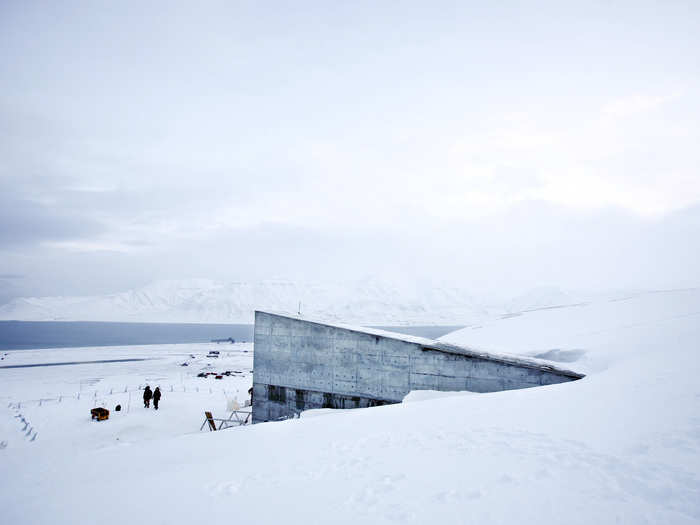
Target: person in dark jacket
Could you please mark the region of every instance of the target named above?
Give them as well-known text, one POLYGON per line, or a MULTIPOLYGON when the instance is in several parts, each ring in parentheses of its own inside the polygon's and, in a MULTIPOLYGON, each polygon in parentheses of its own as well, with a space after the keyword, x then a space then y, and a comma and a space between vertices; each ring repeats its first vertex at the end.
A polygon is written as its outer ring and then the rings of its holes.
POLYGON ((153 396, 153 392, 151 391, 150 386, 147 385, 144 390, 143 397, 144 403, 144 407, 149 409, 150 405, 150 401, 153 396))
POLYGON ((161 396, 161 392, 158 386, 155 390, 153 393, 154 409, 158 411, 158 406, 161 396))

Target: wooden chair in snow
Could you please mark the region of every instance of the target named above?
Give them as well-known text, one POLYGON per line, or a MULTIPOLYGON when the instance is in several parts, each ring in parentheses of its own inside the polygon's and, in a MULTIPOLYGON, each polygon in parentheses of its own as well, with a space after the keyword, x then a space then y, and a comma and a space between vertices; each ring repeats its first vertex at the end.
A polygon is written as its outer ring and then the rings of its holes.
POLYGON ((205 411, 205 415, 206 421, 204 422, 208 422, 210 430, 211 431, 215 431, 217 430, 216 425, 211 412, 207 411, 205 411))

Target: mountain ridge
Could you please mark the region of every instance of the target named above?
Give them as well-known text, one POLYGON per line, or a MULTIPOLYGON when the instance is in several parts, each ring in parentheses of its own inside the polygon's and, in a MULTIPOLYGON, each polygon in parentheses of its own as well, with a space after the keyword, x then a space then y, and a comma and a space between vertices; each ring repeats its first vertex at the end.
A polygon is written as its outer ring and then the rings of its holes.
POLYGON ((305 282, 280 279, 226 282, 200 278, 179 280, 158 280, 139 288, 105 295, 25 297, 16 298, 0 306, 0 320, 35 321, 77 321, 175 323, 219 323, 252 324, 255 309, 295 313, 299 312, 320 319, 351 324, 398 326, 477 325, 494 317, 519 315, 527 311, 576 305, 591 300, 619 300, 639 294, 650 293, 654 290, 622 290, 594 293, 581 293, 550 286, 534 287, 509 299, 499 301, 476 298, 466 289, 452 286, 414 283, 401 287, 370 278, 343 282, 305 282))
POLYGON ((252 323, 255 309, 297 312, 300 305, 303 313, 330 320, 341 320, 345 322, 402 325, 433 324, 461 324, 481 319, 489 314, 490 308, 476 301, 464 290, 435 286, 412 290, 408 290, 371 280, 339 283, 300 282, 282 280, 221 282, 205 279, 156 281, 140 288, 107 295, 30 297, 16 298, 0 307, 0 320, 53 321, 187 322, 204 323, 252 323))

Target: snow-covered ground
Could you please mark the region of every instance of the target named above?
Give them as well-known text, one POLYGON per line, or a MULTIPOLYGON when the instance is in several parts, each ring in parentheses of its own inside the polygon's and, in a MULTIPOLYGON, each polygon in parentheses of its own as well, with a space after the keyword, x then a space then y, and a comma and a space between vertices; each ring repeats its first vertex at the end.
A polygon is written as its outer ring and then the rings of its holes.
POLYGON ((156 345, 13 351, 1 352, 5 357, 0 363, 0 370, 0 440, 5 446, 0 457, 12 456, 16 451, 26 449, 33 454, 43 450, 62 455, 77 450, 95 449, 197 432, 208 409, 218 418, 227 415, 227 404, 237 399, 241 406, 248 397, 248 390, 252 384, 252 343, 225 344, 205 343, 204 344, 156 345), (158 411, 143 409, 142 390, 147 383, 153 389, 159 385, 163 396, 158 411), (110 410, 110 419, 102 424, 90 421, 90 409, 99 405, 110 410), (218 380, 211 376, 200 378, 196 375, 203 371, 227 372, 233 373, 218 380), (220 350, 220 358, 206 358, 210 350, 220 350), (22 366, 54 363, 82 363, 53 366, 22 366), (118 412, 114 409, 119 403, 123 409, 118 412), (118 361, 95 363, 89 361, 118 361))
MULTIPOLYGON (((283 523, 572 523, 689 524, 700 520, 700 293, 699 289, 600 299, 589 303, 500 317, 444 337, 448 341, 529 355, 546 355, 589 375, 580 381, 531 389, 488 394, 411 394, 404 404, 349 411, 315 411, 299 419, 199 434, 203 409, 225 414, 224 390, 244 392, 251 379, 242 377, 226 382, 187 376, 202 365, 178 366, 192 350, 201 358, 210 345, 144 347, 116 349, 14 352, 2 364, 30 360, 66 360, 78 351, 82 356, 163 357, 152 361, 0 370, 3 400, 0 415, 0 438, 8 443, 0 452, 0 509, 3 523, 191 524, 200 522, 283 523), (84 395, 148 382, 164 389, 161 412, 146 411, 133 396, 129 411, 101 423, 90 422, 84 395), (23 415, 39 430, 36 441, 28 441, 8 404, 20 401, 23 415), (38 404, 37 398, 76 394, 83 380, 82 397, 38 404)), ((244 370, 251 353, 224 357, 232 361, 224 368, 244 370)), ((110 407, 119 396, 107 397, 110 407)))

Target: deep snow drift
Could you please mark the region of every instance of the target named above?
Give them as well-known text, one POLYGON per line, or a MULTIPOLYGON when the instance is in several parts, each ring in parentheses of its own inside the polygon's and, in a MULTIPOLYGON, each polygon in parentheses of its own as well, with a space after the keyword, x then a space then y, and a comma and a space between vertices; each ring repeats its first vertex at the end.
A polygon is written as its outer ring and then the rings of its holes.
MULTIPOLYGON (((81 406, 79 414, 53 406, 58 416, 45 416, 38 440, 14 446, 12 439, 0 453, 1 484, 0 501, 4 523, 153 523, 186 524, 207 521, 292 524, 325 523, 699 523, 700 511, 700 290, 689 290, 604 299, 577 306, 542 310, 486 321, 481 328, 461 330, 444 339, 494 350, 548 356, 590 375, 580 381, 531 389, 488 394, 412 394, 404 404, 359 410, 311 413, 301 419, 214 432, 196 433, 201 418, 175 422, 189 402, 164 396, 163 411, 146 419, 132 408, 123 421, 135 420, 135 438, 116 441, 112 433, 122 421, 90 423, 81 406), (68 423, 50 430, 57 417, 68 423)), ((38 389, 46 395, 59 390, 63 370, 56 368, 12 369, 13 381, 0 369, 5 405, 31 395, 38 389)), ((130 368, 140 381, 156 373, 161 379, 178 375, 175 359, 106 365, 130 368), (143 366, 157 368, 139 374, 143 366)), ((16 431, 11 410, 3 407, 0 417, 3 436, 16 431)), ((30 419, 48 406, 27 408, 30 419)), ((73 382, 81 372, 71 372, 73 382)))

